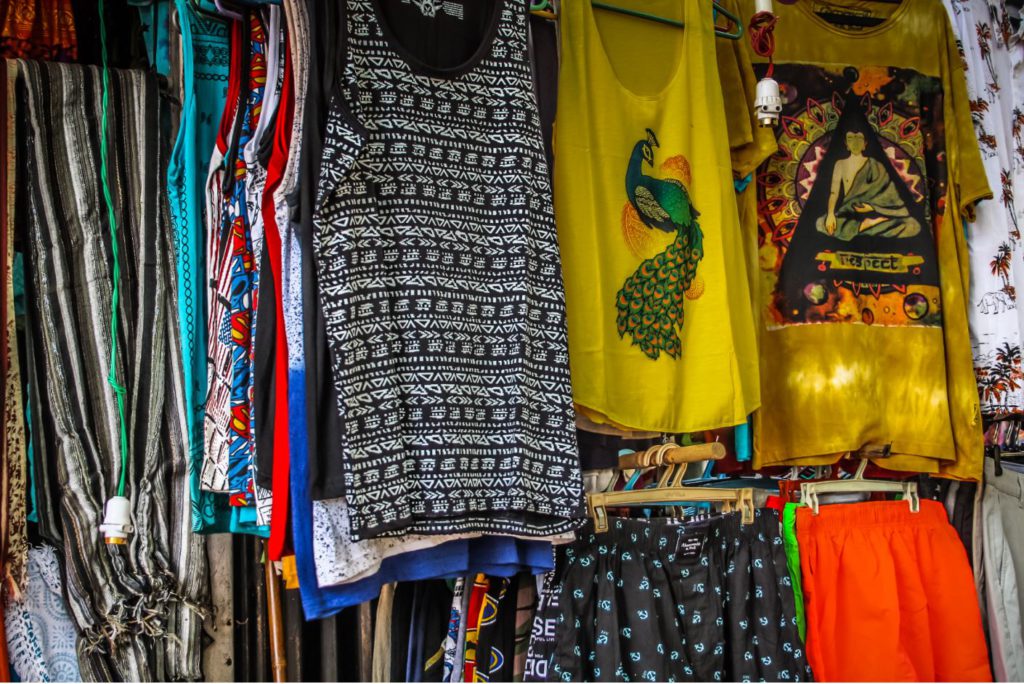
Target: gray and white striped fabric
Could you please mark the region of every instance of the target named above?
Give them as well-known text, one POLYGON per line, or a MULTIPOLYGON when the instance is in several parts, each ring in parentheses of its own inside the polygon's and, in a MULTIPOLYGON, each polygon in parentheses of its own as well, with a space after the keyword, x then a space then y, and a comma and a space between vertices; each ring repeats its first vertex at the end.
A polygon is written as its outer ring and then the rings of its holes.
POLYGON ((48 415, 47 453, 38 455, 54 463, 61 487, 60 515, 64 534, 65 585, 73 621, 79 631, 78 648, 82 676, 87 680, 192 680, 201 678, 199 639, 209 591, 202 538, 192 534, 185 441, 186 432, 181 353, 177 338, 172 234, 166 209, 164 145, 161 136, 159 92, 155 76, 137 71, 111 71, 108 111, 109 173, 121 261, 121 328, 118 338, 118 375, 128 389, 126 413, 129 454, 126 495, 131 500, 134 531, 127 546, 104 546, 99 529, 105 501, 116 492, 120 471, 118 411, 107 381, 110 353, 110 309, 112 256, 108 221, 100 184, 101 71, 87 66, 20 62, 24 86, 19 115, 28 118, 27 139, 20 141, 19 192, 26 192, 27 216, 20 217, 31 246, 30 270, 35 297, 29 312, 37 346, 40 406, 48 415))

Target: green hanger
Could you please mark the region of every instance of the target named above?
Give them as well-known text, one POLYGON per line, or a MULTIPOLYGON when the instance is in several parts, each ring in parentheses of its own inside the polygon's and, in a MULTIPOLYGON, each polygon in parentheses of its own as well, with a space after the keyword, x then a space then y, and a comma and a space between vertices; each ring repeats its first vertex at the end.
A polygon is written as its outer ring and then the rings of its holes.
POLYGON ((720 13, 732 22, 736 27, 735 33, 728 32, 717 28, 715 32, 717 36, 733 40, 739 40, 743 34, 743 25, 737 16, 717 3, 713 1, 713 14, 714 20, 717 24, 717 18, 720 13))
POLYGON ((531 2, 530 7, 530 11, 544 11, 552 9, 551 5, 550 0, 542 0, 539 2, 531 2))
POLYGON ((637 10, 610 5, 596 0, 592 0, 593 7, 630 16, 680 28, 684 28, 684 23, 679 21, 662 17, 637 10))

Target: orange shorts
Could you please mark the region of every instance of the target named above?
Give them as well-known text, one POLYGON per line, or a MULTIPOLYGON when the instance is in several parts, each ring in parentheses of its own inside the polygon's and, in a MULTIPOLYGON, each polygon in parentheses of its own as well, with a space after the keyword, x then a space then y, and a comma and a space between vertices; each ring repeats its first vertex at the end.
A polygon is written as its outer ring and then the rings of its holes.
POLYGON ((796 521, 807 622, 807 655, 816 681, 991 681, 991 672, 973 576, 966 552, 941 503, 922 499, 920 513, 912 513, 907 502, 894 501, 823 505, 816 516, 809 508, 799 508, 796 521))

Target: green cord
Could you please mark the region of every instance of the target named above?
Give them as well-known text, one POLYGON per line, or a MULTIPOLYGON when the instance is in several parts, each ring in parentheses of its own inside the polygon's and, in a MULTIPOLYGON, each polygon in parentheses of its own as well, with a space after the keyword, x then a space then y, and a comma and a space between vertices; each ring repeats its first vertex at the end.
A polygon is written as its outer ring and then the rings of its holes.
POLYGON ((101 61, 103 74, 102 86, 101 152, 101 181, 104 199, 106 203, 110 228, 113 267, 112 271, 110 372, 107 379, 114 392, 117 401, 120 430, 120 444, 121 466, 117 495, 123 497, 126 483, 126 473, 128 464, 127 429, 125 417, 125 402, 126 388, 117 381, 117 359, 120 289, 120 268, 116 221, 109 183, 107 168, 108 162, 108 144, 107 140, 108 122, 109 70, 107 64, 107 45, 104 0, 98 0, 98 11, 100 18, 101 61))

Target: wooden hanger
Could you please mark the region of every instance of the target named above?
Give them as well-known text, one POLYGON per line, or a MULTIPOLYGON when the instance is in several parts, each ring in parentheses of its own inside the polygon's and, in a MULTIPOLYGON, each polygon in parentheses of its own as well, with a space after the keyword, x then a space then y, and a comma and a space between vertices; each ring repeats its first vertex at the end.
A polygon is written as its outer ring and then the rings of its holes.
POLYGON ((902 494, 909 504, 911 512, 917 513, 920 509, 920 501, 916 482, 885 480, 869 480, 863 478, 869 459, 862 458, 855 475, 852 479, 815 482, 805 482, 801 484, 801 502, 811 507, 814 514, 818 514, 820 506, 820 496, 828 494, 851 493, 866 493, 885 492, 902 494))
POLYGON ((719 460, 725 457, 726 451, 724 446, 717 442, 685 446, 679 446, 673 443, 658 445, 641 452, 636 452, 619 457, 619 470, 627 470, 672 464, 684 464, 707 460, 719 460))

